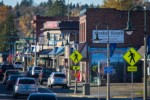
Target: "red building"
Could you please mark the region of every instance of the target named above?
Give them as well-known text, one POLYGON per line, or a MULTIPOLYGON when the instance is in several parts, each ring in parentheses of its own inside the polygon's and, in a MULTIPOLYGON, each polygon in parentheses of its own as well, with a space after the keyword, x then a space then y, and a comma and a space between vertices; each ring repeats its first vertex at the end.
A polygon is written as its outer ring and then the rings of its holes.
MULTIPOLYGON (((80 63, 80 68, 82 75, 80 75, 82 79, 86 81, 86 82, 93 81, 93 77, 98 77, 96 76, 98 75, 91 71, 93 66, 98 66, 98 62, 102 63, 101 64, 100 67, 106 67, 107 59, 107 49, 106 47, 107 43, 103 42, 105 37, 105 39, 107 39, 105 35, 104 37, 99 37, 102 36, 100 33, 98 37, 103 40, 101 42, 101 40, 97 43, 92 42, 96 37, 96 32, 101 33, 105 33, 108 31, 114 32, 114 34, 117 34, 117 31, 120 31, 119 35, 116 35, 116 40, 121 40, 121 42, 118 42, 114 53, 110 59, 110 65, 114 67, 115 68, 114 72, 115 73, 111 75, 111 81, 120 82, 129 82, 130 80, 130 74, 127 70, 126 66, 129 65, 122 59, 123 54, 127 51, 129 47, 133 47, 137 50, 143 45, 144 37, 144 12, 140 11, 132 11, 131 14, 131 21, 135 29, 135 30, 132 35, 128 35, 122 30, 126 28, 128 17, 128 11, 122 11, 114 9, 106 8, 102 9, 98 8, 91 8, 81 11, 80 21, 79 43, 79 50, 83 56, 84 57, 82 61, 80 63)), ((139 75, 135 77, 135 81, 140 82, 138 81, 142 81, 142 72, 143 66, 142 68, 142 63, 138 62, 136 65, 138 66, 138 72, 134 73, 139 75)), ((146 11, 147 17, 146 25, 147 27, 147 33, 149 36, 150 32, 150 11, 146 11)), ((106 75, 102 75, 103 78, 106 75)), ((110 39, 112 38, 110 35, 110 39)))

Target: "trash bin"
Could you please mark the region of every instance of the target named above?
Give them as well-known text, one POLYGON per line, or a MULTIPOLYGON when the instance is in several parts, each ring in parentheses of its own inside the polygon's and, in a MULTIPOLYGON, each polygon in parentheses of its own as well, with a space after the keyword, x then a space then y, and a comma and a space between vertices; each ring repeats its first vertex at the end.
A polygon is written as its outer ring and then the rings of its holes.
POLYGON ((90 84, 88 83, 83 83, 83 95, 90 95, 90 84))

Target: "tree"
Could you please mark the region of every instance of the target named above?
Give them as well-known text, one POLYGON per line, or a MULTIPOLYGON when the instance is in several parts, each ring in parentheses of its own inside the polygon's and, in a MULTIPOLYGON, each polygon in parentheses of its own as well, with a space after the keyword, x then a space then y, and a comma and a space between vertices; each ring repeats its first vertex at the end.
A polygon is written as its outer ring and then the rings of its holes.
POLYGON ((29 33, 31 26, 31 19, 32 17, 28 15, 20 17, 19 22, 19 30, 22 32, 20 33, 24 33, 22 35, 26 37, 30 34, 29 33))
POLYGON ((14 23, 14 16, 12 14, 8 14, 5 21, 2 23, 2 29, 4 30, 1 30, 1 35, 0 36, 4 38, 1 38, 0 40, 1 44, 0 49, 0 51, 5 51, 9 49, 13 49, 13 45, 10 43, 14 43, 17 39, 18 41, 18 37, 17 30, 14 23), (5 43, 9 43, 7 45, 9 45, 11 45, 9 46, 11 47, 7 46, 6 45, 5 43))
POLYGON ((131 8, 133 6, 132 1, 133 0, 103 0, 103 5, 102 3, 101 8, 116 8, 118 10, 127 10, 131 8))
POLYGON ((3 23, 6 19, 7 16, 9 12, 9 7, 7 6, 0 6, 0 13, 1 11, 0 16, 0 23, 3 23))
POLYGON ((53 5, 49 5, 49 9, 48 10, 46 13, 47 16, 65 16, 67 12, 67 6, 65 4, 64 0, 57 0, 53 3, 51 4, 53 5))

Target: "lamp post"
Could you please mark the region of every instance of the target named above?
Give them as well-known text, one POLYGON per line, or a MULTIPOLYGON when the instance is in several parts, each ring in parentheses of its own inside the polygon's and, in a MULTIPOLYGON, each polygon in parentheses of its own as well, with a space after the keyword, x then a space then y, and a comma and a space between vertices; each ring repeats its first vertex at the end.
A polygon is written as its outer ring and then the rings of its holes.
POLYGON ((144 69, 143 75, 144 73, 143 77, 144 75, 143 80, 143 100, 146 100, 147 98, 147 36, 146 21, 146 9, 144 7, 138 6, 133 6, 133 7, 129 9, 128 13, 128 17, 127 26, 125 30, 128 35, 131 35, 133 31, 133 29, 132 24, 130 18, 131 20, 130 15, 131 11, 135 9, 136 9, 140 10, 144 12, 144 66, 143 71, 144 69))
POLYGON ((37 64, 37 58, 36 53, 37 47, 36 34, 35 32, 34 39, 35 50, 34 53, 34 66, 38 65, 37 64))
MULTIPOLYGON (((110 48, 109 35, 109 26, 107 25, 98 23, 96 26, 96 36, 95 40, 100 40, 98 36, 98 30, 97 29, 99 25, 104 26, 106 26, 107 30, 107 37, 108 35, 107 40, 107 67, 109 67, 110 63, 110 48)), ((106 100, 109 100, 110 98, 110 75, 111 74, 107 73, 107 96, 106 100)))

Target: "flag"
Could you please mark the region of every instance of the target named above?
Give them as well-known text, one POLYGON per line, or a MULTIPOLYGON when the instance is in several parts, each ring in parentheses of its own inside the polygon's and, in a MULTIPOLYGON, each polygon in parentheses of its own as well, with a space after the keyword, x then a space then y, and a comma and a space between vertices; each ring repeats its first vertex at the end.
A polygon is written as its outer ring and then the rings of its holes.
POLYGON ((110 46, 110 58, 112 56, 114 52, 116 47, 116 43, 111 43, 110 46))

